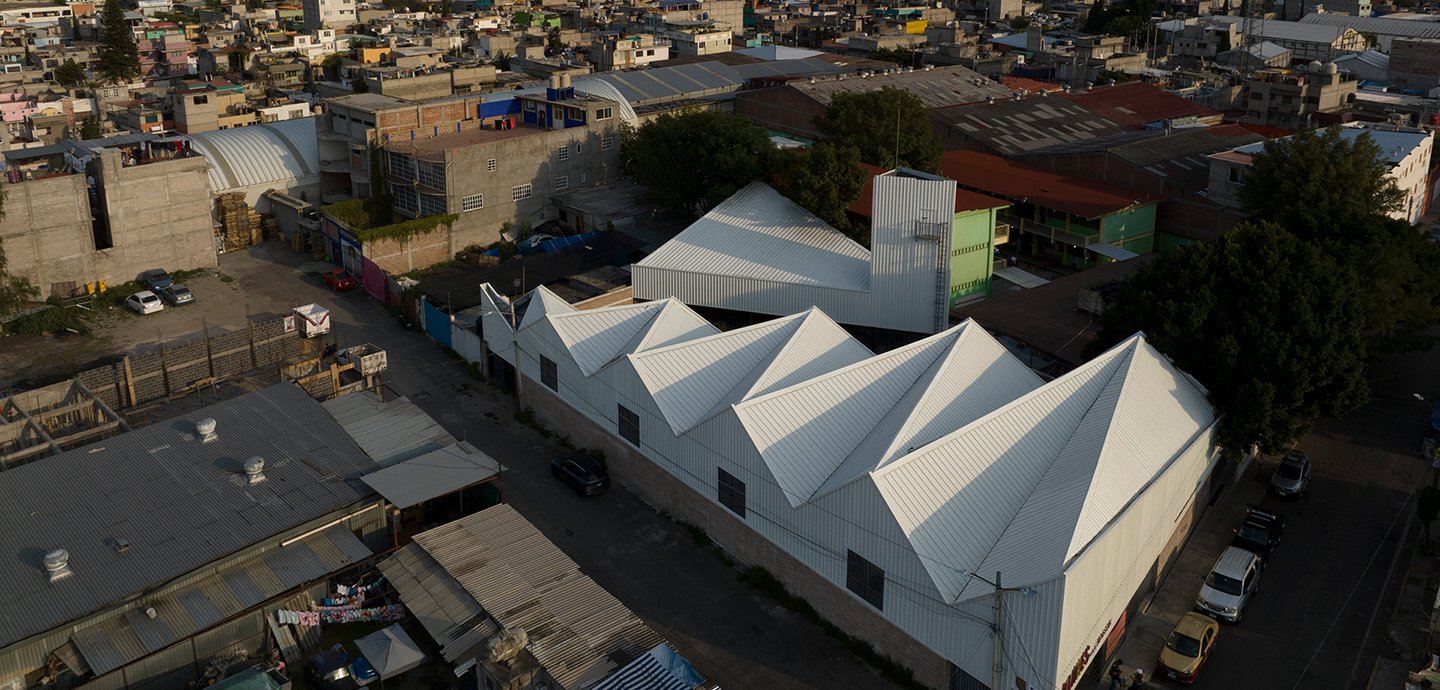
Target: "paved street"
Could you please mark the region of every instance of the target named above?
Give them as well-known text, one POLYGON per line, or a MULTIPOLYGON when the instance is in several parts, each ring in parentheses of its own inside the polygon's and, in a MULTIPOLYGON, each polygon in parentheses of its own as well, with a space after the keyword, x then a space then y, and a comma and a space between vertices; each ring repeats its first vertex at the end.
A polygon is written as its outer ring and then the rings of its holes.
POLYGON ((1440 351, 1396 358, 1371 372, 1372 402, 1343 420, 1321 420, 1301 445, 1316 465, 1309 497, 1299 501, 1284 501, 1264 492, 1275 462, 1250 468, 1237 487, 1228 488, 1205 519, 1136 632, 1123 646, 1119 657, 1152 670, 1164 634, 1193 604, 1200 582, 1239 524, 1247 503, 1255 503, 1286 515, 1286 532, 1260 582, 1260 593, 1247 608, 1241 625, 1223 625, 1216 649, 1194 688, 1366 688, 1377 655, 1396 656, 1383 631, 1393 610, 1409 551, 1399 553, 1400 544, 1413 544, 1419 528, 1410 499, 1426 465, 1417 452, 1427 424, 1425 407, 1411 396, 1414 391, 1433 397, 1440 388, 1440 351))
MULTIPOLYGON (((210 326, 220 331, 243 327, 247 302, 252 313, 283 313, 294 303, 318 302, 329 307, 342 343, 372 342, 387 350, 390 367, 386 379, 391 388, 413 400, 454 434, 499 457, 509 469, 503 480, 504 498, 581 565, 581 569, 640 615, 671 642, 705 674, 727 690, 786 688, 893 688, 816 628, 735 579, 737 571, 724 565, 711 551, 694 545, 686 531, 665 520, 621 487, 594 498, 581 500, 549 475, 548 460, 564 451, 513 419, 514 401, 484 383, 472 379, 429 338, 406 329, 378 303, 358 289, 336 296, 317 279, 296 270, 306 260, 276 242, 221 257, 220 271, 234 278, 232 295, 221 293, 205 312, 210 326)), ((115 336, 117 348, 141 346, 155 336, 134 318, 115 336)))

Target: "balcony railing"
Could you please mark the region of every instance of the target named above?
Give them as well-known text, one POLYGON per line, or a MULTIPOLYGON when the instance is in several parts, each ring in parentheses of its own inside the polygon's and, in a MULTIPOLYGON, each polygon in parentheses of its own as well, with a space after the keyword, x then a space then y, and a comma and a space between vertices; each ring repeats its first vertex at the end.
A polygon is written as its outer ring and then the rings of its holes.
POLYGON ((995 226, 994 239, 994 244, 998 245, 1007 243, 1010 239, 1010 225, 1005 223, 1000 223, 995 226))
POLYGON ((1098 233, 1093 237, 1070 232, 1044 224, 1007 214, 998 214, 998 218, 1019 231, 1048 238, 1078 247, 1084 247, 1099 242, 1098 233))

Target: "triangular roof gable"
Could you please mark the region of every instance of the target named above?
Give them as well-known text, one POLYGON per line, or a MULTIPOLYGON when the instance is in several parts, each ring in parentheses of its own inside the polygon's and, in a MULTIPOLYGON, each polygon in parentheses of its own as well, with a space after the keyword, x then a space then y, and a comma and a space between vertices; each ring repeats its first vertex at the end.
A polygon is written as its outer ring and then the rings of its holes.
POLYGON ((1079 368, 870 475, 942 594, 952 599, 960 595, 965 578, 953 571, 958 568, 976 569, 1015 516, 1119 366, 1115 349, 1079 368))
POLYGON ((663 301, 603 308, 548 316, 549 320, 584 376, 590 377, 619 356, 623 355, 632 338, 652 321, 664 305, 663 301))
POLYGON ((521 330, 541 320, 547 315, 571 313, 576 312, 576 308, 542 285, 535 288, 531 293, 530 298, 519 327, 521 330))
POLYGON ((616 359, 632 353, 638 353, 670 346, 717 334, 721 331, 677 299, 667 299, 661 301, 662 306, 659 314, 630 341, 616 359))

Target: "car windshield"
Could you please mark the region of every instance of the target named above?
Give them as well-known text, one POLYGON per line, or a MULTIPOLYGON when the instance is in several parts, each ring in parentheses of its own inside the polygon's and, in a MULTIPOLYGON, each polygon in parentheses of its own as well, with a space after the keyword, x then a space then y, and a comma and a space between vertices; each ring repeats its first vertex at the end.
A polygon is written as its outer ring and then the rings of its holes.
POLYGON ((1301 475, 1301 471, 1299 465, 1291 464, 1281 464, 1277 470, 1277 475, 1286 479, 1299 479, 1301 475))
POLYGON ((1199 656, 1201 641, 1177 631, 1171 634, 1166 642, 1166 647, 1172 651, 1183 656, 1194 658, 1199 656))
POLYGON ((1241 581, 1216 572, 1211 572, 1205 583, 1211 588, 1227 594, 1238 595, 1241 593, 1241 581))
POLYGON ((1239 537, 1243 540, 1254 543, 1265 544, 1268 540, 1268 535, 1266 530, 1258 526, 1250 524, 1246 524, 1241 527, 1239 537))
POLYGON ((343 280, 351 278, 348 273, 343 271, 337 271, 334 275, 337 280, 343 280))
POLYGON ((598 481, 601 478, 596 474, 584 474, 584 480, 588 482, 598 481))

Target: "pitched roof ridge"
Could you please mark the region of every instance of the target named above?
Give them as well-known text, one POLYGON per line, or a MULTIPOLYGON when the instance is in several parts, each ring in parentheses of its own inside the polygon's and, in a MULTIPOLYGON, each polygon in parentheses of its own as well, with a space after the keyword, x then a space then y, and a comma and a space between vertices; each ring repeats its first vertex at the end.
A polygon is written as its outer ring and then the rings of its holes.
POLYGON ((936 383, 947 372, 968 336, 975 326, 973 319, 968 318, 958 326, 959 334, 946 350, 937 357, 936 363, 932 363, 930 368, 934 370, 934 374, 925 385, 925 389, 917 399, 909 412, 905 421, 880 457, 876 467, 882 466, 886 459, 892 456, 901 441, 914 426, 916 414, 932 396, 935 390, 936 383))
POLYGON ((693 340, 630 354, 634 359, 641 360, 649 357, 662 355, 671 351, 678 349, 696 346, 709 342, 716 342, 754 331, 769 328, 776 328, 782 326, 787 322, 800 318, 803 314, 792 314, 744 327, 721 332, 693 340))
POLYGON ((818 320, 817 314, 828 321, 828 317, 816 306, 812 307, 799 315, 799 324, 793 334, 774 352, 773 356, 763 363, 764 369, 742 396, 741 400, 751 397, 755 392, 762 389, 762 382, 766 382, 775 365, 791 352, 793 346, 807 330, 813 330, 818 320))
POLYGON ((547 314, 546 318, 550 320, 567 348, 573 348, 574 344, 570 340, 565 330, 559 327, 562 322, 574 319, 596 319, 602 314, 609 314, 630 311, 638 313, 649 310, 655 312, 657 305, 663 305, 663 301, 626 305, 620 305, 591 310, 578 310, 574 312, 559 314, 547 314))
MULTIPOLYGON (((776 347, 764 356, 721 397, 700 419, 696 425, 716 416, 740 401, 744 401, 779 359, 790 344, 796 341, 808 321, 802 316, 776 328, 772 333, 777 332, 786 327, 795 324, 793 331, 776 347)), ((759 337, 756 341, 771 334, 767 333, 759 337)))
POLYGON ((750 205, 750 200, 742 198, 748 194, 761 194, 773 197, 798 215, 812 219, 819 225, 816 229, 827 230, 865 253, 868 258, 871 254, 871 250, 857 242, 816 215, 782 194, 772 186, 760 180, 755 180, 707 212, 707 216, 723 208, 728 212, 730 206, 745 208, 750 205))

